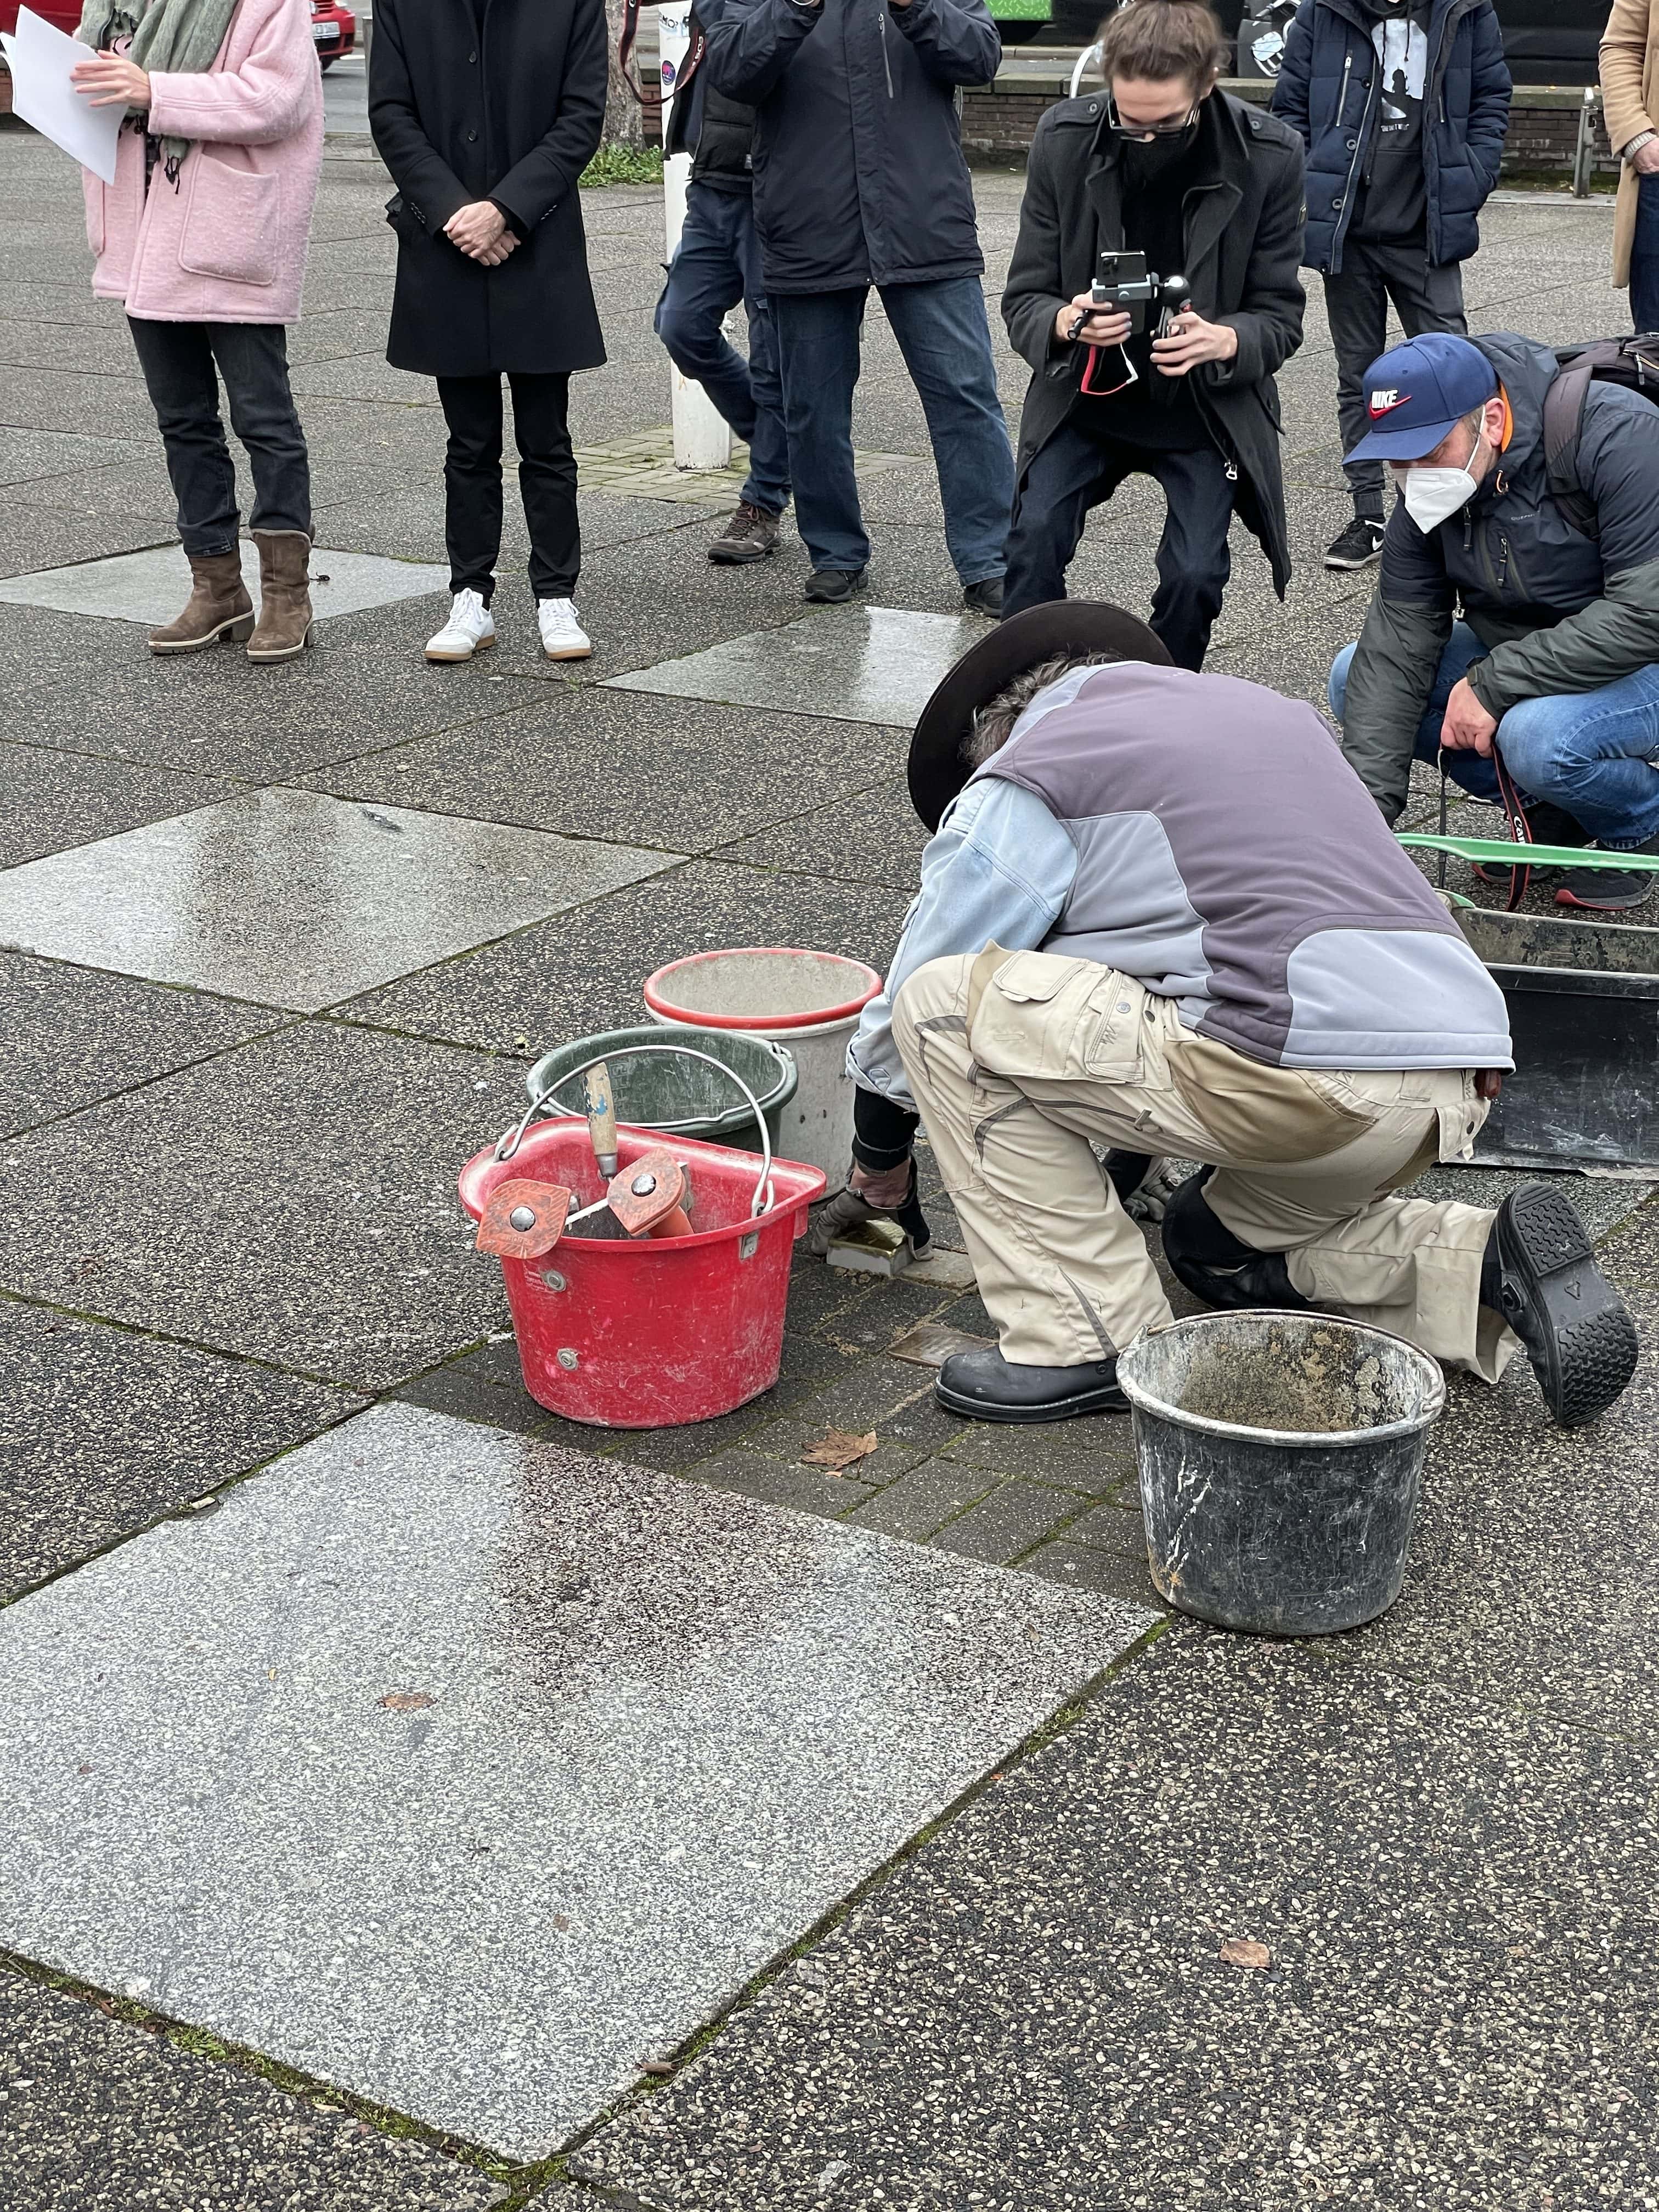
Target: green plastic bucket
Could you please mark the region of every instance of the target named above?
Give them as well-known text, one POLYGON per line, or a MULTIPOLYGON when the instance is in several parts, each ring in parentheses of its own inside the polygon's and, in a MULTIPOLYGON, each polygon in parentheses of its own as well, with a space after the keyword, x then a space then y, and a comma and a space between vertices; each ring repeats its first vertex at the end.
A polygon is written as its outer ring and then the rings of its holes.
MULTIPOLYGON (((609 1068, 617 1121, 758 1152, 761 1146, 750 1107, 737 1086, 724 1080, 716 1069, 688 1059, 661 1054, 665 1030, 655 1023, 587 1036, 555 1048, 540 1057, 525 1079, 532 1101, 541 1099, 568 1073, 603 1054, 609 1068), (629 1046, 654 1048, 651 1056, 628 1057, 629 1046)), ((748 1085, 763 1107, 775 1152, 779 1149, 781 1113, 795 1093, 799 1075, 790 1051, 766 1038, 716 1030, 699 1030, 696 1048, 719 1060, 748 1085)), ((581 1085, 573 1082, 547 1102, 548 1113, 581 1113, 581 1085)))

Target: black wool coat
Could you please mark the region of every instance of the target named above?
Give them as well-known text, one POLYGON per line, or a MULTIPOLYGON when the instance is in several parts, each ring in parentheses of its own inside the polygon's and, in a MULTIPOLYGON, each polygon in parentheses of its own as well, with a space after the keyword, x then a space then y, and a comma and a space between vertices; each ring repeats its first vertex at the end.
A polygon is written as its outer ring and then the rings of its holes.
POLYGON ((368 102, 374 139, 398 191, 388 211, 399 243, 387 359, 397 368, 439 377, 567 372, 599 367, 606 359, 588 271, 578 180, 601 140, 607 83, 607 36, 604 0, 376 0, 368 102), (465 204, 492 198, 504 208, 522 240, 503 264, 490 270, 465 255, 443 235, 443 225, 465 204))
MULTIPOLYGON (((1231 362, 1205 363, 1190 375, 1197 410, 1237 474, 1234 507, 1263 546, 1281 598, 1291 575, 1274 373, 1300 344, 1305 299, 1298 276, 1304 231, 1304 149, 1295 132, 1271 116, 1218 91, 1212 92, 1220 148, 1213 173, 1187 189, 1182 205, 1184 265, 1194 308, 1205 320, 1232 325, 1240 342, 1231 362)), ((1107 129, 1103 96, 1097 94, 1057 104, 1041 118, 1030 152, 1020 226, 1001 306, 1012 344, 1034 370, 1023 414, 1017 471, 1021 483, 1035 454, 1073 410, 1097 404, 1079 389, 1087 349, 1055 342, 1054 325, 1060 306, 1090 289, 1099 252, 1125 247, 1117 144, 1107 129)))

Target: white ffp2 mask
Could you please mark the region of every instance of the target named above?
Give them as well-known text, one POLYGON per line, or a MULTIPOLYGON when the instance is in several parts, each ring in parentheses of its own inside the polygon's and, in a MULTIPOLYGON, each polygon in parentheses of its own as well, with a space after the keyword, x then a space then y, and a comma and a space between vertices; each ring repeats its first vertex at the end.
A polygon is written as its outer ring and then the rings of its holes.
MULTIPOLYGON (((1403 495, 1407 511, 1421 532, 1427 535, 1465 506, 1478 489, 1479 479, 1468 466, 1459 468, 1416 465, 1405 471, 1403 495)), ((1479 441, 1470 458, 1472 464, 1480 450, 1479 441)))

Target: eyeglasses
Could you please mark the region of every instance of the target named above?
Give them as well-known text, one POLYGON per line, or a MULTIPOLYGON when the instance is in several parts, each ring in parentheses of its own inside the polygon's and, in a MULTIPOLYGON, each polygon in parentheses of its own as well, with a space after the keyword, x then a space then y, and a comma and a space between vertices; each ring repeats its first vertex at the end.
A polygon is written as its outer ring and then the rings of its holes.
POLYGON ((1109 130, 1113 136, 1131 140, 1143 140, 1179 137, 1190 128, 1197 116, 1196 104, 1179 118, 1151 124, 1125 122, 1119 116, 1115 101, 1109 94, 1107 104, 1109 130))

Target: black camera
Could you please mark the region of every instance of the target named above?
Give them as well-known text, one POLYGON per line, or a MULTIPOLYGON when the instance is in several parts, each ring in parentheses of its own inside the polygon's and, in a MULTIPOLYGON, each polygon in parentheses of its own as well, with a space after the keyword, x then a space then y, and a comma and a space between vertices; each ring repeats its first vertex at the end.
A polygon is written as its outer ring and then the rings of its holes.
POLYGON ((1101 251, 1091 295, 1093 307, 1129 313, 1132 335, 1144 334, 1151 325, 1154 337, 1166 335, 1176 317, 1190 304, 1190 289, 1185 277, 1177 274, 1164 277, 1148 272, 1144 252, 1101 251))

